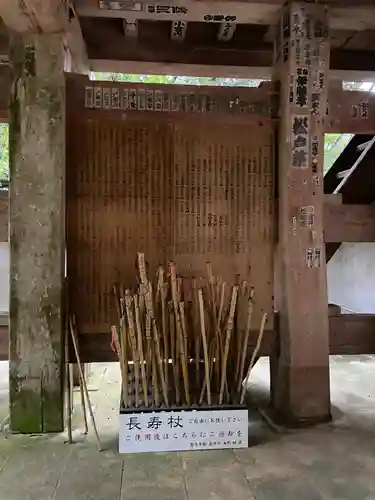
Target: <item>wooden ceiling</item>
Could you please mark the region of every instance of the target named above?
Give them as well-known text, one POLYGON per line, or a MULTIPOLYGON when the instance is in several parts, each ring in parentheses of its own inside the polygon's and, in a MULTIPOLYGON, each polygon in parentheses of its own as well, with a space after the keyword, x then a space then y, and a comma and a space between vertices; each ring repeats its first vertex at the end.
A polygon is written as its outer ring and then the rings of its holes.
MULTIPOLYGON (((188 0, 151 4, 128 0, 121 1, 103 0, 75 0, 74 5, 79 18, 92 69, 104 71, 131 71, 131 67, 147 69, 151 72, 170 72, 182 74, 196 74, 206 67, 208 73, 238 76, 266 77, 270 75, 273 57, 273 27, 276 23, 283 0, 238 1, 234 0, 188 0)), ((336 70, 370 72, 375 71, 375 6, 373 0, 327 0, 331 13, 331 32, 332 40, 331 67, 336 70)))
MULTIPOLYGON (((69 48, 82 60, 87 53, 87 69, 99 71, 114 71, 132 73, 161 73, 187 75, 201 75, 266 78, 271 74, 273 55, 273 34, 280 10, 285 0, 170 0, 158 3, 146 3, 142 0, 32 0, 20 2, 12 0, 0 0, 0 13, 6 26, 21 32, 33 30, 39 32, 67 31, 69 48)), ((331 72, 349 80, 353 74, 370 77, 375 75, 375 0, 324 0, 330 11, 331 45, 331 72)), ((3 44, 0 30, 0 51, 3 44)))

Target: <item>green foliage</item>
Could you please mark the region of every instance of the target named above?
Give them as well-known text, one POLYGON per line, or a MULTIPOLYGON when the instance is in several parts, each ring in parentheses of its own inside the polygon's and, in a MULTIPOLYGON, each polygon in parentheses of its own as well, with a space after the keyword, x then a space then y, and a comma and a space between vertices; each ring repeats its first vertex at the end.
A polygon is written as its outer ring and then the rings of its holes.
POLYGON ((155 84, 170 84, 191 85, 230 86, 253 87, 258 87, 262 80, 255 80, 231 78, 205 77, 174 76, 162 75, 139 75, 131 74, 109 73, 92 73, 91 78, 95 80, 102 80, 118 82, 133 82, 155 84))
POLYGON ((352 134, 325 134, 324 155, 324 174, 328 171, 336 160, 340 155, 347 145, 353 136, 352 134))
POLYGON ((5 181, 9 179, 9 129, 8 124, 0 124, 0 183, 5 180, 5 181))

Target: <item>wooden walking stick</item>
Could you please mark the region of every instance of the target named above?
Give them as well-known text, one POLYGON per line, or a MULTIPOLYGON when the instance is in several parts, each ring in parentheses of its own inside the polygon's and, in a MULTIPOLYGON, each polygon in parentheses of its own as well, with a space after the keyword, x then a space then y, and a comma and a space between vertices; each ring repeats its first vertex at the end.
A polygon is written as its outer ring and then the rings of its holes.
POLYGON ((227 283, 223 282, 222 281, 221 286, 220 303, 217 321, 218 328, 220 329, 220 327, 222 319, 224 307, 225 290, 226 284, 227 283))
POLYGON ((137 348, 136 336, 134 319, 132 306, 133 304, 133 300, 129 290, 125 290, 125 304, 127 317, 128 321, 128 325, 129 343, 131 348, 133 360, 135 383, 135 406, 139 408, 139 373, 140 369, 139 362, 139 354, 137 348))
POLYGON ((189 384, 187 368, 186 359, 184 349, 184 341, 182 335, 182 331, 181 320, 179 312, 178 301, 177 280, 176 269, 176 265, 173 261, 170 265, 171 287, 172 297, 174 309, 176 324, 176 343, 178 346, 180 357, 185 395, 186 402, 189 407, 190 405, 190 401, 189 384))
POLYGON ((199 316, 199 309, 197 297, 197 285, 196 280, 197 279, 193 278, 192 286, 193 294, 193 328, 194 336, 195 358, 195 380, 197 395, 199 390, 200 382, 200 339, 199 328, 197 324, 197 319, 199 316))
MULTIPOLYGON (((212 266, 210 262, 206 262, 206 269, 208 282, 209 294, 209 298, 208 302, 211 310, 212 324, 211 326, 215 337, 219 335, 217 320, 216 299, 216 295, 215 282, 212 271, 212 266)), ((220 376, 220 368, 219 364, 220 358, 220 352, 219 343, 218 340, 215 344, 216 347, 212 359, 216 358, 215 359, 214 367, 213 367, 216 379, 217 384, 219 384, 220 376)))
POLYGON ((212 266, 210 262, 206 262, 206 268, 209 286, 210 294, 210 298, 209 303, 211 307, 212 311, 212 317, 214 330, 216 330, 216 313, 217 315, 216 306, 216 298, 215 283, 212 271, 212 266))
POLYGON ((244 368, 246 356, 248 349, 248 341, 250 333, 251 327, 251 322, 253 310, 253 305, 254 289, 252 288, 249 295, 247 317, 246 330, 242 347, 240 362, 237 368, 236 376, 237 384, 237 392, 240 392, 243 378, 244 374, 244 368))
MULTIPOLYGON (((222 281, 221 287, 220 302, 218 316, 216 323, 216 329, 217 329, 215 337, 215 342, 216 348, 214 352, 213 350, 213 355, 215 355, 215 361, 217 368, 217 378, 219 381, 219 370, 221 358, 220 354, 222 351, 223 346, 222 345, 221 324, 223 316, 226 283, 222 281)), ((210 362, 214 363, 213 358, 210 362)), ((226 391, 228 392, 227 386, 226 391)))
POLYGON ((221 370, 222 370, 221 376, 220 389, 219 400, 219 404, 222 404, 223 400, 223 396, 226 377, 227 362, 230 343, 231 334, 233 329, 233 323, 238 293, 238 286, 234 286, 233 288, 231 301, 226 330, 226 335, 224 351, 221 370))
POLYGON ((73 443, 72 436, 72 400, 71 385, 70 370, 68 342, 68 335, 66 330, 65 337, 65 366, 66 378, 67 400, 67 421, 68 439, 68 443, 71 444, 73 443))
MULTIPOLYGON (((81 401, 81 406, 83 414, 84 420, 85 432, 83 433, 87 434, 88 432, 88 428, 87 415, 85 401, 84 396, 84 392, 82 382, 80 376, 79 379, 79 385, 81 401)), ((73 315, 72 319, 74 330, 75 331, 76 331, 76 327, 75 318, 73 315)), ((73 386, 73 382, 72 384, 73 376, 73 372, 70 372, 69 375, 71 382, 72 388, 73 386)))
POLYGON ((145 326, 146 349, 145 355, 146 365, 147 380, 151 379, 152 363, 152 354, 151 333, 151 320, 150 316, 146 313, 145 326))
POLYGON ((161 353, 160 343, 159 338, 159 333, 154 313, 153 304, 149 302, 152 297, 152 287, 150 282, 148 295, 146 295, 146 306, 149 311, 151 319, 153 336, 154 344, 154 348, 155 360, 157 364, 157 368, 161 384, 164 402, 166 406, 169 406, 167 386, 166 385, 164 375, 164 366, 163 359, 161 353))
POLYGON ((207 390, 207 402, 210 407, 212 403, 211 398, 210 372, 209 362, 207 348, 207 343, 205 327, 204 308, 203 297, 203 293, 202 289, 198 289, 198 299, 200 318, 201 331, 203 350, 204 357, 205 375, 205 382, 207 390))
POLYGON ((122 316, 120 323, 120 350, 123 361, 124 373, 125 377, 124 384, 126 387, 126 393, 124 396, 127 408, 129 405, 129 353, 128 344, 127 331, 127 327, 125 319, 125 316, 122 316))
MULTIPOLYGON (((119 353, 120 369, 122 369, 123 383, 124 392, 123 396, 124 406, 127 407, 129 406, 129 397, 128 390, 129 386, 128 361, 129 361, 128 354, 128 345, 127 328, 125 320, 125 302, 123 297, 120 301, 121 306, 121 310, 123 314, 120 320, 120 338, 118 337, 116 328, 116 336, 118 343, 119 349, 119 353), (120 367, 122 362, 122 368, 120 367)), ((115 345, 116 348, 116 342, 115 345)))
POLYGON ((144 398, 144 403, 145 407, 148 407, 148 388, 143 350, 142 336, 142 332, 140 320, 140 314, 138 300, 138 295, 134 295, 133 300, 134 300, 135 316, 135 321, 137 333, 138 344, 138 348, 140 364, 141 375, 142 387, 144 398))
POLYGON ((180 396, 179 363, 179 356, 178 351, 176 346, 175 325, 175 319, 173 307, 173 303, 169 303, 169 321, 170 341, 170 345, 172 365, 173 378, 175 387, 175 392, 176 404, 180 404, 180 396))
POLYGON ((164 347, 165 374, 165 381, 168 391, 168 376, 169 376, 168 372, 169 368, 169 346, 168 337, 167 314, 167 303, 166 305, 167 295, 166 285, 164 282, 164 269, 160 268, 159 280, 161 280, 160 287, 161 309, 162 332, 164 347))
POLYGON ((98 432, 96 425, 92 408, 89 396, 87 385, 84 376, 79 354, 78 349, 78 344, 73 324, 71 317, 69 322, 70 326, 70 330, 78 368, 81 380, 85 394, 87 402, 92 423, 97 441, 99 452, 102 448, 98 432))
POLYGON ((154 343, 151 347, 151 357, 152 379, 152 383, 154 400, 154 404, 157 408, 160 404, 159 395, 159 387, 157 373, 157 369, 156 365, 157 363, 155 359, 155 348, 154 343))
POLYGON ((152 285, 150 281, 148 281, 146 270, 144 255, 143 253, 138 253, 138 258, 140 278, 142 283, 147 285, 147 291, 145 297, 146 308, 147 314, 151 321, 151 328, 153 333, 154 347, 155 361, 159 372, 159 376, 161 383, 164 401, 165 405, 169 407, 168 399, 168 395, 167 388, 165 383, 163 367, 163 362, 160 351, 159 333, 155 319, 154 309, 153 304, 152 285))
MULTIPOLYGON (((212 374, 214 367, 214 362, 216 362, 219 367, 219 361, 218 354, 221 349, 222 351, 221 325, 221 321, 223 313, 224 306, 225 290, 226 282, 221 283, 220 303, 218 315, 217 320, 217 324, 218 334, 212 339, 209 351, 209 357, 208 355, 209 363, 209 377, 211 381, 212 374), (215 356, 216 351, 216 360, 214 360, 215 356)), ((206 382, 204 382, 201 392, 199 402, 202 403, 205 390, 206 390, 206 382)), ((227 396, 229 397, 229 393, 228 388, 226 382, 225 387, 227 396)))
MULTIPOLYGON (((209 370, 209 380, 211 381, 214 359, 214 353, 216 346, 216 340, 214 337, 212 340, 211 338, 210 346, 208 350, 209 370)), ((205 376, 201 390, 199 398, 199 405, 201 405, 203 401, 204 396, 207 386, 206 378, 205 376)))
POLYGON ((119 320, 121 319, 122 315, 120 309, 120 301, 118 296, 117 289, 116 285, 113 285, 113 289, 115 297, 116 307, 117 312, 119 320))
POLYGON ((80 391, 81 401, 81 405, 84 418, 85 434, 89 433, 88 432, 88 425, 86 409, 84 394, 84 391, 81 379, 79 379, 80 391))
POLYGON ((254 364, 257 356, 260 349, 261 344, 265 327, 267 320, 267 313, 264 313, 262 319, 259 333, 257 341, 256 346, 252 355, 246 375, 245 380, 243 384, 242 389, 240 400, 240 404, 243 404, 250 374, 254 364))
POLYGON ((181 325, 182 332, 184 344, 185 362, 187 367, 188 359, 188 339, 186 323, 185 318, 185 306, 184 302, 180 302, 179 304, 179 308, 181 325))
POLYGON ((119 339, 116 326, 112 326, 111 329, 112 337, 119 362, 122 381, 122 385, 123 399, 124 407, 127 408, 128 406, 128 368, 125 364, 119 339))

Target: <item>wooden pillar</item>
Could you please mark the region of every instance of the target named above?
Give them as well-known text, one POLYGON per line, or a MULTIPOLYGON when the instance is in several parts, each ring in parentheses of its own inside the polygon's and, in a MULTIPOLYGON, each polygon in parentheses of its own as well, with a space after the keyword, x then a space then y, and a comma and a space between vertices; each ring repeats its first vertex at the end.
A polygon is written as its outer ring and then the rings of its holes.
POLYGON ((37 35, 17 35, 11 40, 10 55, 12 66, 12 86, 10 108, 10 255, 11 267, 10 290, 10 411, 11 427, 14 432, 29 433, 63 431, 63 351, 64 259, 65 243, 64 194, 65 164, 65 118, 64 47, 60 35, 41 34, 37 35))
POLYGON ((278 174, 279 234, 278 252, 280 288, 280 356, 272 361, 272 396, 275 409, 282 418, 292 424, 306 424, 330 419, 329 364, 328 312, 325 254, 323 235, 323 171, 324 149, 324 122, 326 114, 329 62, 329 47, 327 11, 323 5, 291 1, 282 12, 275 49, 275 80, 280 83, 280 112, 278 174))

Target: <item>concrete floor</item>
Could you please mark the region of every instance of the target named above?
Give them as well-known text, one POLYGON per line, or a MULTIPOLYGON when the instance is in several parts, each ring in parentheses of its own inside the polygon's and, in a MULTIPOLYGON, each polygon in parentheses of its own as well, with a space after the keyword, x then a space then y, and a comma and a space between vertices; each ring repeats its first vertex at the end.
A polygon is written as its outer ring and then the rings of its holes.
MULTIPOLYGON (((119 373, 116 365, 97 365, 90 381, 90 392, 98 422, 99 431, 106 450, 98 453, 91 429, 88 437, 82 436, 82 419, 79 406, 79 395, 75 393, 76 407, 74 421, 76 445, 64 444, 65 435, 27 437, 10 435, 5 428, 0 437, 0 500, 181 500, 252 500, 345 500, 375 500, 375 388, 374 383, 375 357, 362 357, 332 358, 331 369, 332 398, 334 422, 312 429, 290 432, 273 430, 262 421, 256 411, 251 411, 250 448, 242 450, 210 451, 162 454, 118 455, 116 434, 119 391, 119 373)), ((263 401, 269 383, 267 361, 263 360, 255 367, 252 382, 252 399, 263 401)), ((7 414, 7 365, 0 363, 0 417, 7 414)))

